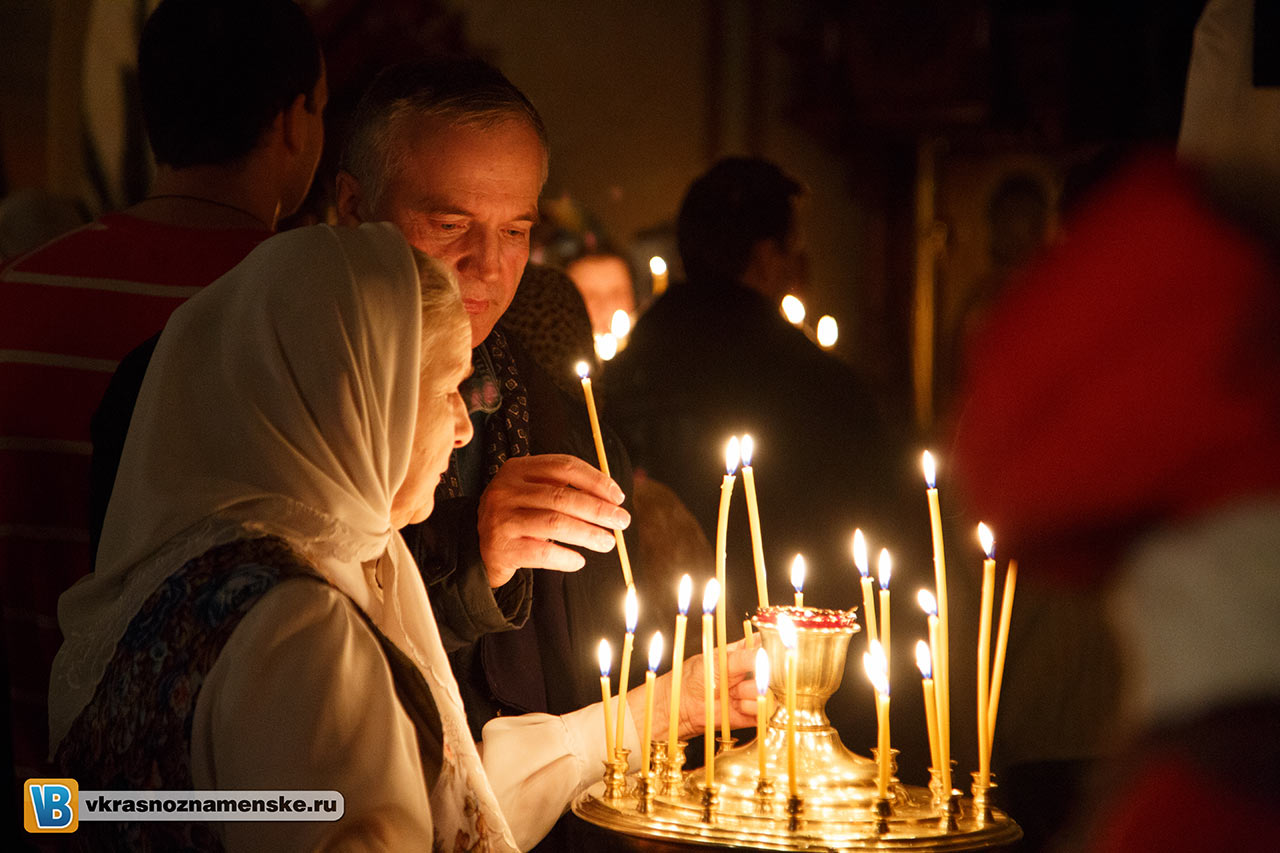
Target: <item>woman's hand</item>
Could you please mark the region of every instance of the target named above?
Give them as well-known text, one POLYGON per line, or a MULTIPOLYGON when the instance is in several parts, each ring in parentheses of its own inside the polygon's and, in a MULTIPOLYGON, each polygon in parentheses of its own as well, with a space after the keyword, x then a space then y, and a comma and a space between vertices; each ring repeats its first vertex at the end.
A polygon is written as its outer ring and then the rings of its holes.
MULTIPOLYGON (((757 694, 754 681, 754 650, 747 650, 743 639, 727 646, 731 730, 755 726, 757 694)), ((704 667, 702 654, 684 660, 682 671, 679 736, 683 739, 703 733, 705 726, 705 703, 704 667)), ((653 740, 666 740, 669 724, 670 695, 672 675, 668 672, 655 680, 654 699, 653 740)), ((628 708, 638 726, 643 719, 644 709, 643 684, 628 691, 628 708)), ((716 726, 720 723, 719 687, 717 682, 712 689, 716 726)), ((717 659, 716 678, 720 677, 717 659)))

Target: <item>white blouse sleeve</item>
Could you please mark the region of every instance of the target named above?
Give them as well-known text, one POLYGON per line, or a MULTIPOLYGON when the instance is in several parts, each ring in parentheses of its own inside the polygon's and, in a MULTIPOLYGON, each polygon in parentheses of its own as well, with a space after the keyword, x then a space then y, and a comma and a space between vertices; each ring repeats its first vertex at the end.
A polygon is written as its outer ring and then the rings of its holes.
MULTIPOLYGON (((491 785, 521 850, 529 849, 545 836, 579 793, 602 778, 606 754, 603 703, 596 703, 566 715, 533 714, 497 717, 483 727, 480 752, 491 785)), ((640 763, 640 734, 629 706, 625 722, 625 748, 629 750, 629 770, 638 770, 640 763)), ((608 712, 616 713, 615 696, 608 712)))
POLYGON ((203 684, 196 705, 191 741, 193 779, 197 789, 337 790, 345 797, 345 812, 339 820, 327 822, 228 822, 219 824, 227 850, 431 850, 431 817, 414 727, 400 706, 381 646, 354 607, 342 594, 312 581, 284 581, 264 596, 236 627, 203 684))

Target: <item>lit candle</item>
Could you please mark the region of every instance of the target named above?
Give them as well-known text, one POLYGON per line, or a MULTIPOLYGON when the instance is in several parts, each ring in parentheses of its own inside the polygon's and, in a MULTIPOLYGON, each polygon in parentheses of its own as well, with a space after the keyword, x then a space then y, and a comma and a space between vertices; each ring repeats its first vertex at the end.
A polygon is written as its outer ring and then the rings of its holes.
POLYGON ((988 709, 988 729, 990 737, 994 736, 1009 631, 1017 574, 1017 562, 1011 560, 1008 566, 1004 587, 1000 623, 998 631, 990 699, 988 709))
POLYGON ((735 473, 740 460, 739 438, 733 435, 727 444, 725 454, 726 472, 722 484, 717 530, 716 561, 716 577, 719 587, 719 598, 716 621, 718 644, 718 662, 720 671, 721 735, 726 742, 730 739, 730 723, 727 667, 727 615, 726 550, 727 528, 731 496, 735 480, 735 473))
POLYGON ((743 620, 744 637, 746 650, 750 650, 754 648, 754 636, 751 619, 747 618, 743 620))
POLYGON ((668 287, 668 267, 664 259, 659 256, 653 256, 650 260, 649 265, 652 277, 652 295, 655 297, 662 295, 668 287))
POLYGON ((594 348, 598 358, 603 362, 608 362, 617 355, 619 348, 618 339, 610 332, 607 332, 593 335, 594 344, 594 348))
POLYGON ((791 566, 790 574, 791 576, 791 582, 795 591, 795 606, 799 608, 803 607, 803 589, 806 571, 806 562, 802 554, 796 554, 791 566))
POLYGON ((779 613, 776 622, 779 637, 786 650, 785 669, 785 699, 787 715, 786 732, 789 793, 793 797, 798 796, 797 748, 796 733, 796 659, 797 633, 794 621, 786 613, 779 613))
POLYGON ((994 588, 994 539, 991 529, 984 523, 979 523, 977 529, 980 543, 986 556, 983 565, 979 630, 977 649, 977 720, 979 783, 984 786, 989 784, 991 745, 988 715, 990 683, 990 641, 994 588))
POLYGON ((879 640, 882 646, 886 662, 886 672, 888 672, 891 652, 890 641, 891 628, 890 615, 890 581, 892 565, 892 560, 888 548, 882 548, 879 555, 878 564, 878 572, 880 587, 880 616, 881 624, 879 640))
POLYGON ((614 741, 612 721, 610 710, 610 687, 611 647, 606 638, 602 639, 598 647, 598 661, 601 675, 600 679, 604 712, 605 742, 605 751, 606 759, 611 759, 611 752, 614 741))
POLYGON ((888 797, 888 788, 890 776, 889 687, 886 664, 882 648, 878 643, 874 643, 871 651, 864 653, 864 668, 875 689, 877 701, 878 743, 877 753, 878 767, 878 796, 883 799, 888 797))
MULTIPOLYGON (((925 588, 918 591, 918 601, 928 618, 929 642, 933 657, 933 668, 935 676, 935 691, 939 656, 939 622, 937 612, 937 602, 935 596, 925 588)), ((951 776, 949 744, 949 733, 941 725, 941 716, 943 708, 941 696, 939 692, 935 696, 936 712, 938 716, 938 754, 941 765, 939 769, 942 775, 944 792, 951 792, 951 776)))
POLYGON ((653 696, 656 671, 661 660, 663 649, 663 637, 661 631, 656 631, 652 636, 648 652, 648 667, 645 678, 644 698, 645 702, 645 714, 643 726, 641 773, 648 773, 650 768, 653 710, 653 696))
POLYGON ((781 299, 780 308, 787 321, 796 326, 802 325, 806 315, 806 310, 802 300, 791 294, 787 294, 781 299))
POLYGON ((838 339, 838 324, 834 317, 828 315, 824 315, 818 319, 816 326, 816 334, 817 340, 820 346, 826 349, 833 347, 836 343, 838 339))
POLYGON ((624 340, 629 334, 632 324, 631 317, 625 309, 619 308, 613 313, 610 323, 610 333, 620 342, 624 340))
POLYGON ((766 697, 769 688, 770 670, 770 662, 764 647, 756 650, 755 665, 755 683, 758 697, 757 704, 757 735, 758 769, 759 777, 763 779, 767 776, 767 752, 766 748, 767 706, 766 697))
MULTIPOLYGON (((589 365, 584 360, 576 364, 576 370, 581 380, 600 469, 608 477, 610 473, 589 375, 589 365)), ((621 530, 614 529, 614 535, 625 584, 629 589, 634 585, 624 538, 621 530)))
POLYGON ((714 708, 714 656, 713 615, 718 604, 720 588, 718 582, 714 578, 709 580, 705 588, 703 602, 702 637, 702 652, 704 660, 704 684, 703 688, 705 712, 704 749, 705 783, 708 788, 714 784, 714 751, 715 731, 714 708))
POLYGON ((936 698, 932 673, 932 653, 928 642, 921 640, 916 643, 916 661, 921 674, 929 744, 933 770, 940 772, 940 761, 938 740, 936 698))
POLYGON ((678 612, 675 624, 672 664, 672 675, 668 735, 668 756, 675 756, 678 740, 678 730, 682 684, 682 675, 686 630, 687 616, 692 590, 692 580, 688 574, 683 574, 678 589, 678 612))
POLYGON ((853 533, 852 548, 854 563, 860 574, 862 592, 864 607, 864 622, 867 631, 869 644, 878 639, 877 621, 874 603, 874 591, 873 582, 869 573, 868 555, 865 537, 859 527, 853 533))
POLYGON ((766 571, 762 545, 762 540, 752 462, 754 443, 750 434, 744 434, 741 441, 741 459, 748 512, 748 516, 752 546, 759 607, 764 608, 769 606, 766 571))
POLYGON ((936 486, 936 467, 932 454, 926 450, 922 456, 922 467, 926 482, 934 556, 938 626, 938 635, 935 647, 936 661, 934 669, 935 685, 938 695, 939 723, 941 754, 944 764, 944 772, 949 776, 950 758, 949 631, 948 602, 945 558, 938 492, 936 486))
POLYGON ((615 745, 615 751, 622 751, 625 741, 625 734, 624 722, 629 671, 635 631, 638 618, 638 600, 634 587, 629 587, 626 594, 625 603, 626 634, 624 640, 620 672, 620 686, 617 698, 615 745))

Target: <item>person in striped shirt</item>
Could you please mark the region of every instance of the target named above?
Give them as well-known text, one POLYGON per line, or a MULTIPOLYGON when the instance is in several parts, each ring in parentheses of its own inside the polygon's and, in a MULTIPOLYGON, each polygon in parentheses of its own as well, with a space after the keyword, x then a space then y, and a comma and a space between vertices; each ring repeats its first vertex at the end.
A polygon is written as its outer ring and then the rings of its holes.
POLYGON ((293 0, 164 0, 146 22, 138 49, 142 112, 157 166, 150 195, 126 210, 112 213, 12 261, 0 271, 0 596, 4 603, 2 636, 9 697, 16 779, 44 775, 47 748, 47 695, 50 663, 61 642, 55 615, 57 597, 92 567, 89 532, 90 420, 120 359, 163 327, 171 312, 187 298, 234 266, 301 204, 313 178, 323 143, 322 115, 327 96, 323 57, 308 17, 293 0))

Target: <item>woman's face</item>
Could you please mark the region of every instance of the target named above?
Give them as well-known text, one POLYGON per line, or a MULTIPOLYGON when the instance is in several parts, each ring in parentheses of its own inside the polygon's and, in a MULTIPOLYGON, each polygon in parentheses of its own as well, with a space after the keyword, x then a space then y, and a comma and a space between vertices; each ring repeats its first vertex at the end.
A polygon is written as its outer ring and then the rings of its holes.
POLYGON ((459 311, 456 334, 444 334, 437 337, 433 352, 425 353, 423 368, 420 374, 419 400, 409 469, 404 481, 392 500, 391 521, 396 528, 423 521, 430 515, 434 505, 434 492, 445 469, 452 449, 464 446, 472 438, 472 428, 467 409, 458 387, 471 371, 470 333, 464 317, 459 311))

